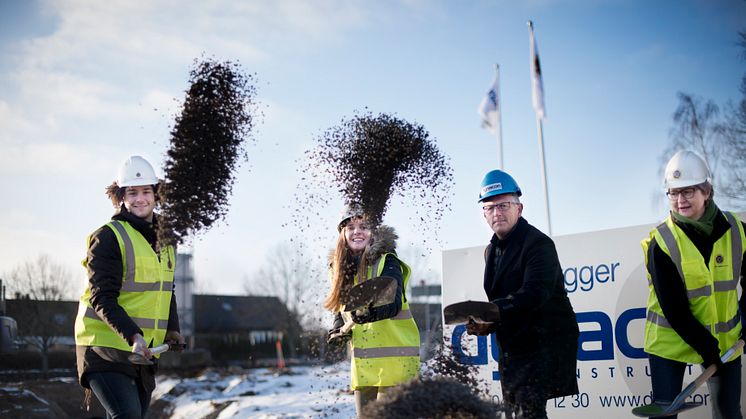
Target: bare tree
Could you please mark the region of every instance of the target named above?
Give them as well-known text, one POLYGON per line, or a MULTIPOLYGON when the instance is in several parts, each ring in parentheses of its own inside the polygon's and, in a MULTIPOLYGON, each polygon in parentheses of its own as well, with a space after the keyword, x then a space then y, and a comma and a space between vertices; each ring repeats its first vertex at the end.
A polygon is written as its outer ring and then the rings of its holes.
MULTIPOLYGON (((746 208, 746 165, 743 164, 746 160, 746 72, 741 81, 740 91, 742 95, 740 102, 736 105, 729 103, 726 109, 726 122, 721 129, 724 142, 723 146, 725 153, 731 156, 725 162, 721 178, 725 180, 720 187, 719 192, 733 203, 740 209, 746 208)), ((742 57, 746 62, 746 31, 739 33, 742 52, 742 57)))
POLYGON ((297 348, 297 339, 305 328, 317 328, 320 321, 320 295, 325 289, 322 271, 311 259, 305 256, 301 248, 287 243, 283 243, 274 247, 268 255, 264 266, 257 270, 244 281, 244 290, 249 295, 268 295, 278 297, 287 308, 288 316, 285 322, 286 328, 285 332, 290 350, 290 356, 294 356, 297 348))
POLYGON ((723 165, 720 177, 721 182, 716 192, 722 196, 737 210, 741 210, 746 209, 746 165, 743 163, 746 162, 746 98, 742 102, 743 110, 737 111, 732 107, 729 107, 730 112, 728 118, 728 124, 723 127, 723 148, 728 158, 723 160, 723 165))
POLYGON ((60 331, 61 321, 55 314, 54 305, 50 302, 62 301, 73 298, 74 289, 72 276, 66 267, 52 261, 48 255, 42 254, 35 260, 25 262, 14 268, 8 276, 9 280, 8 288, 11 295, 15 295, 19 301, 18 310, 14 315, 19 325, 19 331, 20 339, 26 344, 37 349, 42 355, 42 370, 45 375, 48 370, 48 354, 50 346, 54 344, 60 336, 70 335, 71 331, 60 331))
POLYGON ((675 152, 682 149, 689 149, 701 155, 708 164, 714 182, 721 161, 724 157, 720 151, 722 143, 721 128, 722 124, 719 107, 711 100, 704 101, 700 98, 683 92, 678 92, 679 105, 673 115, 674 125, 670 132, 671 143, 661 156, 661 161, 664 165, 675 152))
MULTIPOLYGON (((675 152, 684 149, 689 149, 701 155, 707 163, 711 171, 716 199, 720 200, 731 209, 738 210, 746 209, 746 146, 746 74, 743 75, 740 88, 742 98, 737 106, 727 102, 721 115, 719 107, 712 101, 703 99, 687 93, 678 92, 679 104, 673 116, 674 125, 670 131, 671 142, 659 157, 661 164, 659 170, 661 177, 666 163, 675 152)), ((742 49, 742 58, 746 59, 746 32, 740 32, 739 44, 742 49)), ((662 194, 655 194, 661 200, 662 194)))

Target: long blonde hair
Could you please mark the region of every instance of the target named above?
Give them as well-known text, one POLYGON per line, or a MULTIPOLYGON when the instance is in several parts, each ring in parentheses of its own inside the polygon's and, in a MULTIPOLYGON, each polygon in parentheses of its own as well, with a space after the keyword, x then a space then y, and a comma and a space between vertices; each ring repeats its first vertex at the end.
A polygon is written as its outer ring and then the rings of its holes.
MULTIPOLYGON (((331 283, 330 291, 325 300, 324 307, 328 310, 335 312, 339 311, 342 305, 341 303, 342 295, 348 291, 353 285, 354 277, 352 267, 350 266, 350 255, 345 236, 346 224, 340 231, 333 254, 331 258, 331 273, 330 277, 331 283)), ((373 235, 371 231, 371 240, 364 250, 361 256, 357 268, 357 277, 363 280, 366 278, 367 270, 367 260, 370 247, 374 240, 373 235)))

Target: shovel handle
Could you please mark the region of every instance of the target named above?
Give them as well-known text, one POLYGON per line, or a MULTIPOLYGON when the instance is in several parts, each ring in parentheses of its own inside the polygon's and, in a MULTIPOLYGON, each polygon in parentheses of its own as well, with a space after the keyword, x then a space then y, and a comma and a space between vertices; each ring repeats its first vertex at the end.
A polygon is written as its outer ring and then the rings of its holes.
POLYGON ((341 334, 345 334, 349 332, 355 324, 352 319, 349 320, 347 320, 344 325, 340 328, 340 332, 341 334))
MULTIPOLYGON (((744 346, 744 340, 739 340, 721 356, 721 362, 724 363, 728 362, 733 355, 744 346)), ((706 381, 715 373, 717 369, 717 365, 713 364, 708 367, 702 375, 695 380, 696 384, 696 387, 698 387, 706 381)))
POLYGON ((150 349, 151 353, 151 354, 155 355, 160 354, 165 352, 169 349, 170 345, 167 343, 165 343, 150 349))
MULTIPOLYGON (((686 398, 690 396, 694 391, 708 380, 716 372, 718 368, 716 364, 712 364, 698 377, 683 390, 674 400, 669 408, 672 410, 677 409, 684 404, 686 398)), ((721 356, 721 362, 724 363, 728 362, 733 355, 744 346, 744 341, 740 339, 721 356)))

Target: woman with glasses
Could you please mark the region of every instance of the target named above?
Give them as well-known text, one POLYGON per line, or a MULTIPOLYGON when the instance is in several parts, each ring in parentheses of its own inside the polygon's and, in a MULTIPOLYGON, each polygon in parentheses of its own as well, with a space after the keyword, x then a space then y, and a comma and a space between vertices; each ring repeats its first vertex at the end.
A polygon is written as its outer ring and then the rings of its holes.
POLYGON ((331 288, 323 307, 335 313, 334 325, 328 335, 331 341, 339 341, 340 330, 344 323, 341 312, 344 308, 342 304, 343 297, 354 286, 368 279, 376 277, 390 277, 396 279, 397 287, 394 302, 351 312, 351 319, 355 324, 346 338, 350 340, 352 352, 351 371, 351 387, 354 391, 358 417, 366 404, 377 399, 388 388, 410 380, 418 375, 420 363, 419 356, 419 333, 409 308, 405 292, 410 275, 410 267, 399 259, 395 252, 397 235, 391 227, 382 225, 375 227, 369 225, 368 218, 358 206, 348 206, 343 212, 337 227, 339 234, 335 248, 331 255, 331 288))
POLYGON ((740 404, 741 392, 741 350, 736 358, 723 363, 720 358, 743 334, 741 314, 746 308, 744 296, 738 299, 738 282, 744 289, 744 252, 746 241, 743 224, 735 214, 721 211, 714 202, 710 173, 706 163, 692 151, 679 151, 669 161, 665 170, 664 182, 670 204, 670 215, 641 242, 645 254, 649 288, 644 348, 649 358, 653 397, 657 404, 670 404, 681 390, 687 364, 718 365, 717 373, 708 381, 714 418, 741 418, 740 404))

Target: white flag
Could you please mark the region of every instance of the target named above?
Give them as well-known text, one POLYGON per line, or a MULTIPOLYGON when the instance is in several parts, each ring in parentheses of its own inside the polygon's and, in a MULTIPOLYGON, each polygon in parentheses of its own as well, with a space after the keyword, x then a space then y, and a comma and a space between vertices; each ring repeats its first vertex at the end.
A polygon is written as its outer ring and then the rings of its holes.
POLYGON ((485 96, 482 100, 477 110, 478 113, 481 117, 482 127, 489 130, 491 133, 496 134, 499 122, 499 76, 496 74, 495 78, 485 96))
POLYGON ((532 86, 532 97, 533 107, 539 119, 546 119, 546 113, 544 101, 544 93, 541 69, 537 45, 533 29, 533 25, 531 21, 528 21, 530 41, 530 62, 532 86))

